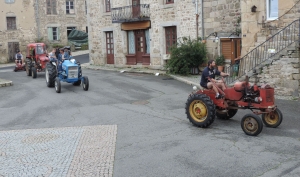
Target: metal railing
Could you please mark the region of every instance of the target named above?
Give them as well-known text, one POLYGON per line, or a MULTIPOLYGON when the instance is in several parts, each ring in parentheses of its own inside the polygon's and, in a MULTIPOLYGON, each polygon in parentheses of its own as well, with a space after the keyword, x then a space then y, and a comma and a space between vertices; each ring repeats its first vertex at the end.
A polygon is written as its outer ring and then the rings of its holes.
POLYGON ((133 5, 121 7, 113 8, 111 10, 112 23, 119 23, 128 22, 139 21, 143 21, 150 20, 150 4, 140 4, 136 5, 133 5))
POLYGON ((300 32, 299 34, 300 23, 300 19, 294 21, 284 28, 269 38, 264 42, 253 49, 243 57, 240 60, 238 71, 235 63, 225 68, 225 72, 229 73, 231 76, 226 78, 226 84, 230 84, 244 77, 247 73, 251 72, 259 67, 263 67, 266 64, 270 63, 276 55, 294 43, 299 41, 300 32))

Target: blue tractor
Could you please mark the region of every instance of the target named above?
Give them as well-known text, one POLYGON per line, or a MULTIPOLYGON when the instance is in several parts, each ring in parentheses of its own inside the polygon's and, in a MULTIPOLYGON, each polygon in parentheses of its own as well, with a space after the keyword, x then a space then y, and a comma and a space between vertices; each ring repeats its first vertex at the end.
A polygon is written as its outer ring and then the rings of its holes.
POLYGON ((51 61, 47 63, 45 73, 46 83, 48 87, 55 87, 56 92, 59 93, 61 92, 61 83, 59 82, 64 82, 71 83, 76 86, 78 86, 82 83, 83 90, 87 91, 89 87, 89 81, 87 76, 82 76, 82 72, 80 63, 75 60, 70 58, 63 61, 62 66, 62 71, 58 71, 57 63, 55 60, 51 60, 51 61))

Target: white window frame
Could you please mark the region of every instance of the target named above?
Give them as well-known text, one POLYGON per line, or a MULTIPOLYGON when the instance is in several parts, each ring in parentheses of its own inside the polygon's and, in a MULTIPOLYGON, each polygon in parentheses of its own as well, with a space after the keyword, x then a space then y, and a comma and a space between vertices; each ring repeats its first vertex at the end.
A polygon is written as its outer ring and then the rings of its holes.
POLYGON ((70 15, 75 14, 75 1, 71 0, 66 0, 66 14, 72 14, 70 15), (71 10, 71 1, 73 3, 73 7, 71 10), (67 13, 67 11, 68 9, 69 13, 67 13))
POLYGON ((266 11, 267 15, 266 13, 267 20, 274 20, 278 19, 279 14, 278 16, 277 14, 277 17, 270 17, 270 6, 269 5, 271 0, 266 0, 266 11))

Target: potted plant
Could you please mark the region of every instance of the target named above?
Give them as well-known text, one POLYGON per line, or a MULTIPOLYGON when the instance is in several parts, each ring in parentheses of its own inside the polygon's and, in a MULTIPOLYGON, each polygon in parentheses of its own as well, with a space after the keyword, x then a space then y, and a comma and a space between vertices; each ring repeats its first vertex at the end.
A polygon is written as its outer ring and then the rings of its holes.
POLYGON ((206 60, 207 51, 206 46, 203 42, 202 44, 202 38, 192 39, 189 37, 183 37, 178 39, 178 43, 174 45, 170 48, 170 58, 165 66, 169 73, 176 74, 184 75, 195 74, 199 74, 199 72, 198 67, 202 65, 207 59, 206 60))
POLYGON ((215 59, 216 65, 218 68, 218 69, 220 72, 223 71, 225 62, 225 58, 224 55, 221 55, 215 59))

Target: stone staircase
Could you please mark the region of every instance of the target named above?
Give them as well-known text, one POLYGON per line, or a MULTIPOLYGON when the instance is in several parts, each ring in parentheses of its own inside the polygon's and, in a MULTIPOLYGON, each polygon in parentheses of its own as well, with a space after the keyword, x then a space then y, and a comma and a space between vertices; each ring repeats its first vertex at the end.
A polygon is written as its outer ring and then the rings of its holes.
MULTIPOLYGON (((250 48, 249 53, 242 58, 239 66, 239 70, 238 77, 234 77, 227 80, 227 84, 232 85, 236 81, 241 81, 245 79, 247 74, 250 78, 250 82, 258 81, 258 85, 265 83, 269 84, 275 88, 275 95, 289 97, 294 98, 299 96, 300 88, 299 45, 299 28, 300 20, 296 20, 287 26, 281 29, 277 32, 273 30, 274 35, 267 34, 263 31, 262 33, 257 33, 257 40, 254 47, 250 48)), ((232 66, 224 70, 232 74, 233 66, 232 66)))

